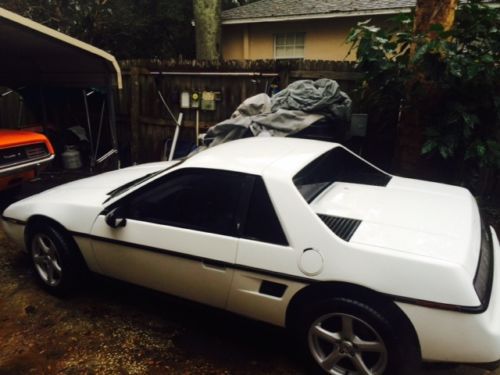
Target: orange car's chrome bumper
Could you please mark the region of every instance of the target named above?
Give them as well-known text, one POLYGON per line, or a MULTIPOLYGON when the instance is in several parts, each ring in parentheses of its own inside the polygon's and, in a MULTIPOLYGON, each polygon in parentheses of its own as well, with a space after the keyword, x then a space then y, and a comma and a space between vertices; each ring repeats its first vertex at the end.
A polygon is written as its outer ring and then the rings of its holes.
POLYGON ((0 168, 0 191, 13 187, 23 182, 28 181, 34 178, 38 169, 48 163, 54 158, 53 153, 43 158, 22 163, 11 165, 4 168, 0 168))

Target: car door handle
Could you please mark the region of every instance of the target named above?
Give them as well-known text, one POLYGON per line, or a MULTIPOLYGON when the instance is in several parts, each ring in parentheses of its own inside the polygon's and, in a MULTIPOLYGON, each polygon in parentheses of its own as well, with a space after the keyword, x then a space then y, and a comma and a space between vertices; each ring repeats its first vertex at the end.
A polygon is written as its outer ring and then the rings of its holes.
POLYGON ((204 268, 211 269, 217 271, 221 271, 225 272, 227 268, 224 263, 221 262, 208 260, 201 261, 204 268))

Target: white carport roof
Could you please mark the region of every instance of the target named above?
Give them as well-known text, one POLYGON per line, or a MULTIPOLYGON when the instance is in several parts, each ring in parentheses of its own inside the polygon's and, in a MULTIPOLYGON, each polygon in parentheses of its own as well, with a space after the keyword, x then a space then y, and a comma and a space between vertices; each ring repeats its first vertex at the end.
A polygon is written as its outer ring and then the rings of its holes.
POLYGON ((0 49, 2 53, 0 59, 0 86, 18 87, 32 85, 41 85, 67 87, 106 87, 112 85, 122 89, 122 81, 120 68, 114 56, 102 50, 0 7, 0 49))

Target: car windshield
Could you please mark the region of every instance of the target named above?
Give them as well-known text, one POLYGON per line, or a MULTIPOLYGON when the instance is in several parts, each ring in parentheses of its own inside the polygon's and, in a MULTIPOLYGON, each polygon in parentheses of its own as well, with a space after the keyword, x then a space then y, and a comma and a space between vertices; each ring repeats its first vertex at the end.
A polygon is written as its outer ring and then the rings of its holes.
POLYGON ((181 160, 176 163, 164 169, 154 172, 149 173, 143 176, 126 183, 111 191, 107 193, 109 197, 103 202, 105 203, 114 197, 119 195, 140 184, 168 170, 181 164, 185 160, 181 160))
POLYGON ((323 191, 329 186, 335 182, 342 182, 353 183, 377 186, 386 186, 392 177, 341 147, 336 147, 320 156, 305 167, 294 176, 293 181, 299 191, 306 201, 310 203, 323 191))

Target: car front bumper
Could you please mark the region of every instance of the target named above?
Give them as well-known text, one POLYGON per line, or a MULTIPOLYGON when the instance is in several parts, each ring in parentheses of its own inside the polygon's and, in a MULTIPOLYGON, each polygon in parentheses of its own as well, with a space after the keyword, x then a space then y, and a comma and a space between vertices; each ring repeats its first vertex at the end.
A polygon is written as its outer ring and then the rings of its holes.
POLYGON ((55 155, 53 154, 48 154, 48 155, 38 159, 25 161, 11 165, 0 167, 0 176, 10 175, 23 172, 28 170, 32 170, 40 167, 48 163, 54 159, 55 155))
POLYGON ((414 326, 418 336, 423 361, 439 361, 482 365, 488 363, 494 363, 500 360, 500 244, 494 229, 490 228, 492 238, 494 259, 493 283, 490 300, 487 310, 478 314, 449 311, 398 302, 397 304, 408 317, 414 326))
POLYGON ((48 165, 48 163, 54 159, 54 154, 50 154, 42 158, 30 161, 26 161, 12 165, 0 167, 0 191, 8 189, 17 186, 34 178, 39 173, 37 172, 48 165))

